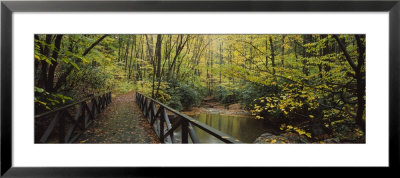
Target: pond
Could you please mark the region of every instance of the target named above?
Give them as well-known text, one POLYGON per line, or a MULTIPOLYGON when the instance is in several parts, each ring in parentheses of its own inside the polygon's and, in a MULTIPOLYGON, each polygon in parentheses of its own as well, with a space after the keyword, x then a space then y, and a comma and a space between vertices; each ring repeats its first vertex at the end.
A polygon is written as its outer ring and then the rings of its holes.
MULTIPOLYGON (((214 114, 206 113, 202 113, 197 115, 190 115, 199 121, 208 125, 235 138, 240 140, 241 142, 248 143, 253 143, 257 137, 271 129, 263 123, 265 122, 261 119, 256 119, 251 116, 228 115, 214 114)), ((224 143, 213 136, 198 128, 194 127, 197 135, 201 143, 224 143)), ((181 138, 180 128, 176 134, 177 138, 181 138)))

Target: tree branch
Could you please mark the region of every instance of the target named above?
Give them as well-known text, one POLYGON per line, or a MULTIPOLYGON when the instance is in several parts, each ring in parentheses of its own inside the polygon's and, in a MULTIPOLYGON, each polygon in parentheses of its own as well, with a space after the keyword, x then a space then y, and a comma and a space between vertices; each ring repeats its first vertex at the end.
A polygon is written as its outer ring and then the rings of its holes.
POLYGON ((350 56, 347 51, 345 45, 342 43, 337 35, 333 35, 333 36, 338 43, 340 47, 344 54, 347 61, 353 69, 353 70, 357 71, 357 68, 353 61, 352 61, 350 56))
POLYGON ((96 41, 88 48, 86 49, 82 55, 83 57, 87 55, 92 48, 93 48, 102 41, 105 37, 110 36, 108 35, 104 35, 101 37, 96 41))

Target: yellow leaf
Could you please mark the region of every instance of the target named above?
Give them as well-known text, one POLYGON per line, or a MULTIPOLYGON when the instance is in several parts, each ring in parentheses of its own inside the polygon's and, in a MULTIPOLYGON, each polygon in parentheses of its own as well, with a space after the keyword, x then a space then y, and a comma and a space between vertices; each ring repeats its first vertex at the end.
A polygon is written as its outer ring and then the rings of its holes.
POLYGON ((313 115, 309 115, 309 117, 313 119, 315 117, 313 115))
POLYGON ((277 142, 276 141, 278 140, 274 139, 269 143, 273 144, 277 142))

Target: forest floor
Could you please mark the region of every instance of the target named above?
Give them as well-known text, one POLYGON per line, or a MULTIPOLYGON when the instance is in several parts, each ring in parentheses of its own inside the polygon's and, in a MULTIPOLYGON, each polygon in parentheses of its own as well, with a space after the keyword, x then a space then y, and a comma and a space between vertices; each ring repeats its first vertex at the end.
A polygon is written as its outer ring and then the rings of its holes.
POLYGON ((135 102, 135 91, 133 91, 128 93, 116 96, 112 98, 112 102, 110 104, 98 117, 94 122, 83 134, 77 142, 80 143, 160 143, 158 138, 156 134, 147 121, 138 107, 135 102))
POLYGON ((233 115, 246 116, 250 116, 251 112, 244 109, 239 105, 241 104, 232 104, 228 106, 226 106, 214 100, 209 97, 205 97, 207 98, 204 98, 202 103, 197 107, 193 107, 189 109, 191 110, 187 110, 181 111, 185 114, 190 115, 197 115, 201 113, 219 114, 224 115, 233 115))

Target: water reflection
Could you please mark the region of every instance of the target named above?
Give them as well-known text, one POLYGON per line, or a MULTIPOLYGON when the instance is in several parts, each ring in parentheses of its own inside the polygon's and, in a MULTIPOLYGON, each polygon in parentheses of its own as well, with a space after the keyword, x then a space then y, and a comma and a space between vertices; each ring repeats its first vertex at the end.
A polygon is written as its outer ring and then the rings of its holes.
MULTIPOLYGON (((191 116, 199 121, 204 123, 231 136, 238 139, 242 142, 247 143, 253 143, 256 138, 265 132, 265 126, 263 120, 255 119, 253 117, 239 116, 233 116, 216 114, 212 114, 202 113, 202 114, 191 116)), ((212 136, 199 128, 195 127, 196 133, 201 143, 223 143, 223 142, 212 136)), ((180 135, 180 129, 178 129, 178 133, 176 133, 177 138, 181 138, 180 135)))

